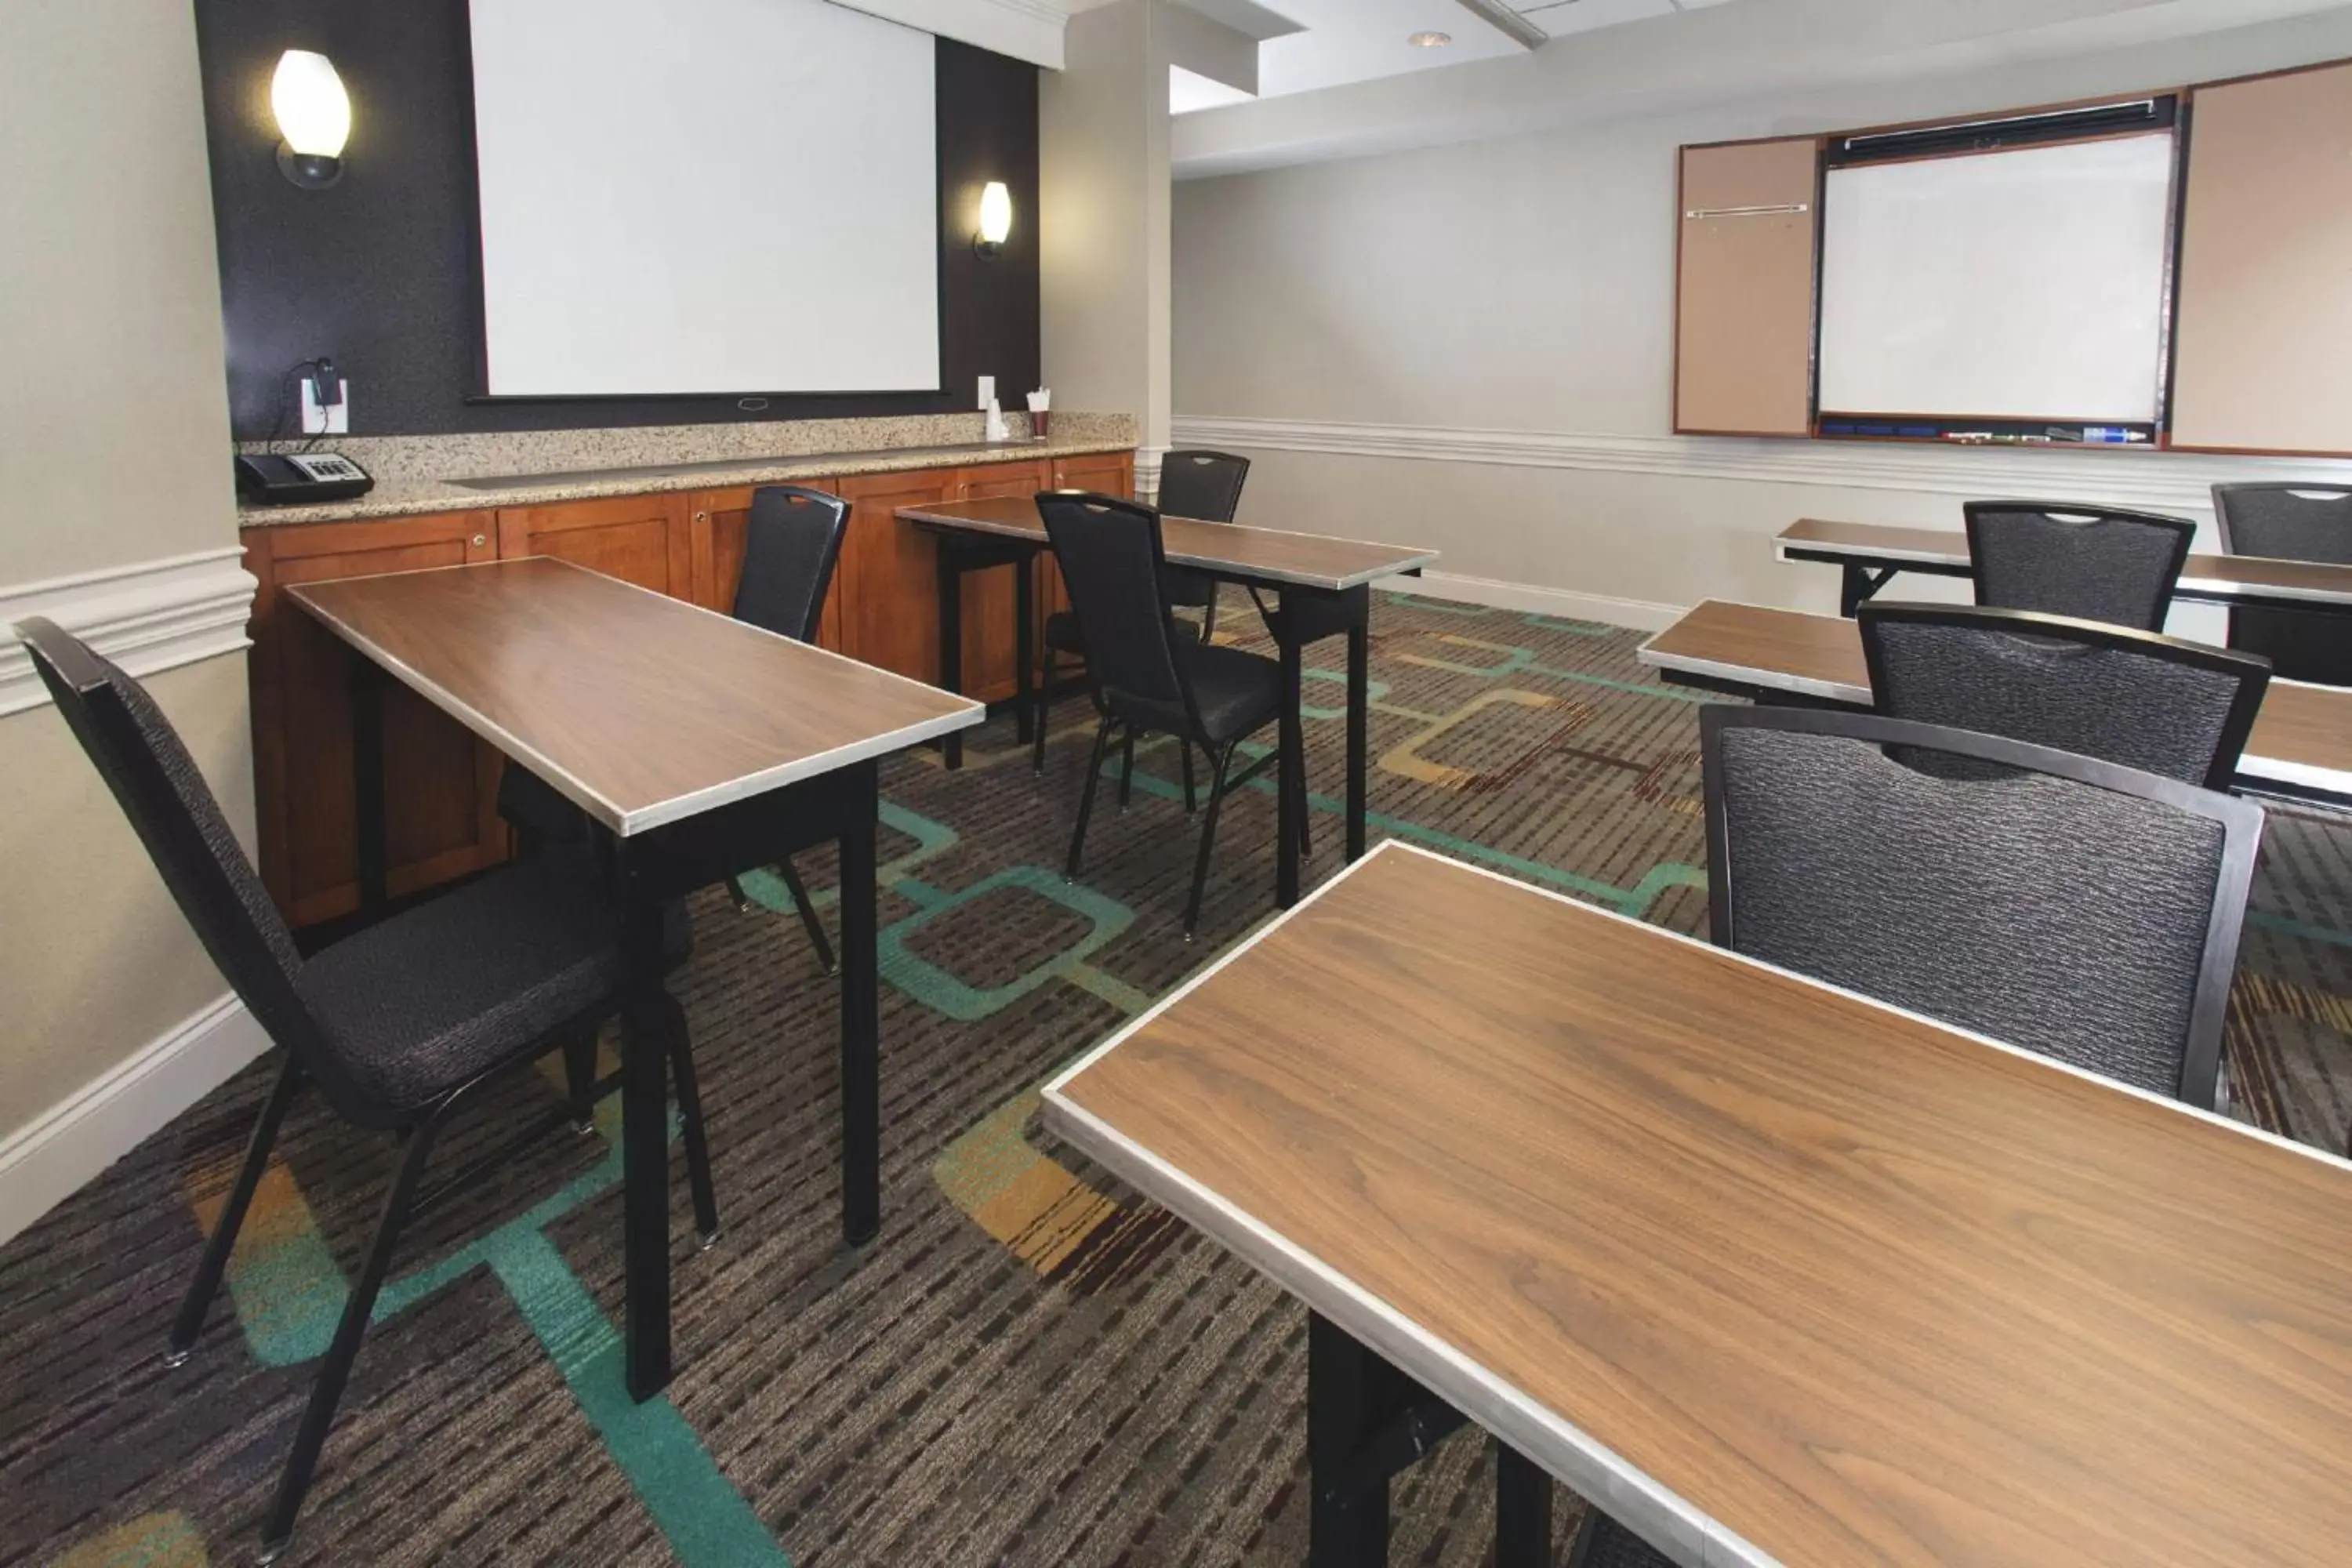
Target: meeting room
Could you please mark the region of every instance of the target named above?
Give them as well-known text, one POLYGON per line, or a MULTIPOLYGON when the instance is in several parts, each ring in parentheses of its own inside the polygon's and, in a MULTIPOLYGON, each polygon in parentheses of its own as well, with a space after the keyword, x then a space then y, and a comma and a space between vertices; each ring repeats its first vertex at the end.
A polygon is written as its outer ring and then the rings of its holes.
POLYGON ((2040 1568, 2345 1563, 2352 1519, 2352 0, 9 0, 0 37, 0 1562, 40 1568, 484 1563, 699 1568, 2040 1568))

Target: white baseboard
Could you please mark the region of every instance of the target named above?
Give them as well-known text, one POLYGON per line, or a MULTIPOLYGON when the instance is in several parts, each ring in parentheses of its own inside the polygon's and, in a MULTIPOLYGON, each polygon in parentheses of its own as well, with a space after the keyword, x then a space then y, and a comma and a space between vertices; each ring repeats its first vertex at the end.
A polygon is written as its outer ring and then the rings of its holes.
POLYGON ((1433 598, 1649 631, 1664 630, 1685 612, 1682 606, 1432 571, 1417 578, 1400 576, 1385 579, 1380 587, 1433 598))
POLYGON ((16 1235, 268 1049, 269 1039, 244 1005, 232 994, 206 1006, 63 1101, 0 1140, 0 1244, 16 1235))

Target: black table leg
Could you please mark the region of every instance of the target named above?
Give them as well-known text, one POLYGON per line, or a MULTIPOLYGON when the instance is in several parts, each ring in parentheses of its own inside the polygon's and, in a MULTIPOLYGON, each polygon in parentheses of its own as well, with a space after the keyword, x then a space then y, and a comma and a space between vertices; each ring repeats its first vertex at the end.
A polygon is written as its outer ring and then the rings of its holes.
MULTIPOLYGON (((938 661, 939 688, 954 694, 961 695, 961 565, 954 547, 942 539, 936 549, 939 649, 938 661)), ((962 731, 958 730, 943 737, 941 743, 945 767, 951 771, 960 769, 962 762, 962 731)))
POLYGON ((1853 618, 1861 604, 1869 601, 1896 574, 1897 567, 1874 568, 1860 563, 1849 561, 1843 563, 1840 596, 1842 617, 1853 618))
POLYGON ((1494 1557, 1495 1568, 1545 1568, 1551 1561, 1551 1477, 1498 1439, 1494 1443, 1496 1479, 1496 1517, 1494 1557))
POLYGON ((1392 1373, 1387 1364, 1319 1314, 1309 1314, 1308 1449, 1311 1493, 1309 1568, 1370 1568, 1386 1563, 1389 1531, 1389 1487, 1386 1474, 1360 1461, 1367 1438, 1377 1428, 1391 1395, 1392 1373))
POLYGON ((672 1019, 662 999, 662 910, 625 839, 615 854, 623 990, 623 1130, 626 1383, 633 1399, 642 1402, 662 1392, 671 1376, 670 1338, 667 1033, 672 1019))
POLYGON ((381 668, 370 659, 352 652, 350 657, 350 693, 352 715, 356 854, 360 910, 364 916, 380 913, 387 899, 386 800, 383 745, 383 695, 386 679, 381 668))
POLYGON ((845 1243, 856 1247, 873 1240, 879 1229, 878 966, 877 946, 877 824, 879 776, 873 762, 857 764, 856 799, 839 837, 843 1230, 845 1243))
POLYGON ((1350 863, 1364 854, 1366 833, 1369 708, 1369 626, 1360 619, 1349 626, 1347 635, 1347 801, 1346 855, 1350 863))
POLYGON ((1031 742, 1034 717, 1033 710, 1034 672, 1034 579, 1036 559, 1033 555, 1017 558, 1012 564, 1015 578, 1016 628, 1015 633, 1016 668, 1016 740, 1024 744, 1031 742))
POLYGON ((1277 907, 1288 908, 1298 898, 1301 864, 1298 830, 1307 798, 1302 713, 1302 649, 1295 618, 1287 607, 1277 615, 1282 689, 1279 731, 1278 807, 1277 907))

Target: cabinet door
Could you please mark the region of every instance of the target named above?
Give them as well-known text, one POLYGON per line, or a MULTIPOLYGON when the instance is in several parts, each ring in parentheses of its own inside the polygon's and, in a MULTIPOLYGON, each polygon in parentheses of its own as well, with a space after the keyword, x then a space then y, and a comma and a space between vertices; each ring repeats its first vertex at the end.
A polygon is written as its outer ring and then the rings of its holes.
POLYGON ((1804 436, 1811 430, 1819 146, 1815 138, 1805 138, 1681 149, 1674 425, 1676 432, 1804 436))
MULTIPOLYGON (((350 680, 354 654, 282 594, 294 584, 485 561, 495 558, 492 513, 482 511, 405 519, 247 529, 241 536, 259 584, 250 628, 255 646, 250 658, 260 866, 265 883, 291 924, 304 925, 352 911, 359 906, 350 680)), ((499 753, 404 687, 393 682, 383 700, 386 795, 387 891, 394 897, 432 886, 504 859, 509 836, 495 810, 499 753)))
MULTIPOLYGON (((744 555, 752 487, 737 487, 720 490, 693 492, 689 497, 693 539, 698 554, 694 573, 695 602, 723 613, 731 613, 744 555)), ((836 651, 841 650, 841 574, 838 563, 824 606, 817 640, 818 645, 836 651)), ((819 479, 793 481, 804 488, 836 493, 835 480, 819 479)))
POLYGON ((498 556, 504 560, 541 554, 559 558, 678 598, 694 600, 692 518, 686 494, 670 494, 614 498, 524 508, 504 508, 497 512, 498 556))
POLYGON ((928 683, 937 679, 936 553, 931 537, 894 517, 898 506, 938 503, 955 497, 959 475, 950 468, 844 478, 835 491, 852 503, 835 589, 841 603, 841 650, 849 657, 928 683))
MULTIPOLYGON (((988 702, 1007 700, 1016 691, 1016 595, 1012 566, 965 574, 962 579, 962 684, 965 693, 988 702)), ((1049 483, 1049 466, 1042 461, 995 464, 964 469, 959 477, 958 496, 965 500, 1033 496, 1049 483)))

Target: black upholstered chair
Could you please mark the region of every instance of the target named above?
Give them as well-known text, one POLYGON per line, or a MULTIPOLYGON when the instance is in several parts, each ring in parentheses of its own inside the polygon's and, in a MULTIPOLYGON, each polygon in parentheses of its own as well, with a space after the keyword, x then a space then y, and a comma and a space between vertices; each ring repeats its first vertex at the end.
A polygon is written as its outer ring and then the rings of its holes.
POLYGON ((2261 658, 2106 623, 2004 609, 1872 602, 1858 606, 1857 618, 1878 713, 1993 735, 2079 753, 2216 790, 2229 788, 2270 679, 2269 664, 2261 658))
MULTIPOLYGON (((2291 483, 2217 484, 2213 489, 2219 539, 2225 553, 2293 561, 2352 563, 2352 489, 2291 483)), ((2324 612, 2234 607, 2230 612, 2229 646, 2267 657, 2280 678, 2352 686, 2352 638, 2341 616, 2324 612)))
MULTIPOLYGON (((848 503, 839 498, 797 486, 769 486, 754 491, 747 522, 745 552, 731 611, 735 618, 796 641, 814 642, 845 531, 848 503)), ((509 760, 502 772, 498 802, 500 815, 521 830, 527 843, 574 844, 593 838, 587 817, 536 775, 509 760)), ((788 858, 775 868, 790 892, 808 938, 827 973, 837 972, 837 958, 802 879, 788 858)), ((740 878, 729 877, 726 886, 739 911, 748 914, 757 907, 743 889, 740 878)))
MULTIPOLYGON (((404 1222, 415 1212, 567 1121, 583 1121, 594 1100, 618 1084, 593 1081, 596 1028, 616 1010, 621 974, 614 912, 593 856, 551 852, 488 874, 303 958, 170 721, 135 680, 48 621, 34 618, 16 627, 61 713, 110 788, 208 955, 283 1055, 280 1068, 171 1332, 171 1361, 182 1362, 194 1347, 296 1091, 308 1082, 354 1128, 394 1134, 403 1151, 373 1237, 316 1379, 264 1531, 264 1561, 287 1545, 404 1222), (570 1101, 479 1162, 420 1192, 436 1136, 494 1079, 560 1048, 567 1060, 570 1101)), ((698 1226, 707 1238, 719 1224, 684 1012, 665 997, 667 1048, 677 1080, 698 1226)))
MULTIPOLYGON (((1035 498, 1061 568, 1088 653, 1088 679, 1100 720, 1087 772, 1066 873, 1076 879, 1099 776, 1113 736, 1124 732, 1129 761, 1138 734, 1159 732, 1201 747, 1211 761, 1212 776, 1183 926, 1188 942, 1195 931, 1219 812, 1225 795, 1282 758, 1273 750, 1236 775, 1231 768, 1237 743, 1277 721, 1283 701, 1280 666, 1268 658, 1180 636, 1165 597, 1160 514, 1150 507, 1105 496, 1046 492, 1035 498)), ((1292 769, 1283 768, 1283 788, 1292 788, 1292 769)))
MULTIPOLYGON (((1164 516, 1223 522, 1233 522, 1250 465, 1246 458, 1205 450, 1171 450, 1163 457, 1156 509, 1164 516)), ((1051 699, 1063 655, 1083 660, 1086 651, 1076 616, 1065 611, 1048 617, 1044 631, 1045 662, 1035 703, 1033 769, 1042 773, 1051 699)), ((1191 568, 1168 567, 1164 575, 1171 607, 1201 610, 1197 636, 1204 643, 1213 635, 1218 607, 1218 584, 1212 575, 1191 568)), ((1185 757, 1188 806, 1191 810, 1190 751, 1185 757)))
MULTIPOLYGON (((1701 712, 1713 941, 1739 952, 2155 1092, 2211 1106, 2223 1022, 2262 819, 2259 808, 2222 794, 2071 753, 1907 721, 1834 710, 1709 706, 1701 712), (1897 761, 1937 752, 2000 770, 1999 777, 1954 781, 1897 761)), ((1587 1511, 1570 1568, 1667 1568, 1668 1560, 1597 1509, 1587 1511)))
POLYGON ((2194 532, 2194 523, 2184 519, 2114 509, 2017 500, 1966 502, 1964 510, 1977 604, 2101 620, 2152 631, 2161 629, 2194 532))

